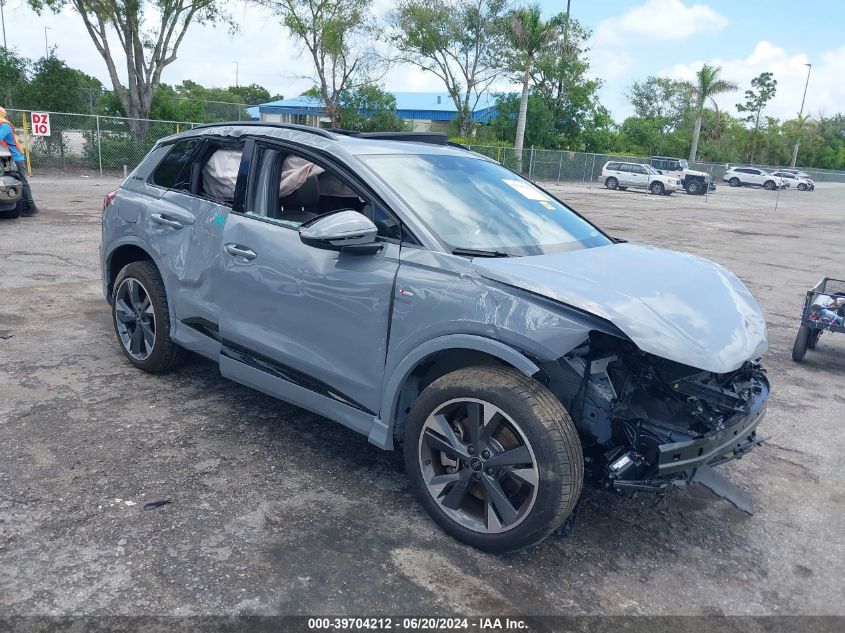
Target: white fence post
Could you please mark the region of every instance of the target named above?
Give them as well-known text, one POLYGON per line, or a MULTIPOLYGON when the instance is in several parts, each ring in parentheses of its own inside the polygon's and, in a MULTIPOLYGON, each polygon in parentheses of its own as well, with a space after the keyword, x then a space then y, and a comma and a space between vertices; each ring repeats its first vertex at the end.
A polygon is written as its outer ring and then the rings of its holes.
POLYGON ((102 157, 101 135, 100 126, 100 118, 98 114, 95 118, 96 120, 97 143, 98 151, 98 156, 99 174, 101 178, 103 176, 102 157))
POLYGON ((596 155, 597 154, 593 153, 593 158, 590 176, 590 179, 588 188, 591 189, 592 181, 594 177, 595 171, 595 165, 596 155))

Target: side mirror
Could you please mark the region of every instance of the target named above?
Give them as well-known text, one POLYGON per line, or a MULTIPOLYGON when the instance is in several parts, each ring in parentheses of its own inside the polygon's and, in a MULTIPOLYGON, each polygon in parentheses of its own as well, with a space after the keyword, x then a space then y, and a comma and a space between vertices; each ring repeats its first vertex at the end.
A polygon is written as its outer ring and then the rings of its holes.
POLYGON ((316 248, 345 252, 367 254, 372 254, 382 250, 382 244, 376 242, 377 226, 368 218, 356 211, 350 209, 340 211, 313 219, 300 226, 299 231, 300 238, 303 243, 316 248))

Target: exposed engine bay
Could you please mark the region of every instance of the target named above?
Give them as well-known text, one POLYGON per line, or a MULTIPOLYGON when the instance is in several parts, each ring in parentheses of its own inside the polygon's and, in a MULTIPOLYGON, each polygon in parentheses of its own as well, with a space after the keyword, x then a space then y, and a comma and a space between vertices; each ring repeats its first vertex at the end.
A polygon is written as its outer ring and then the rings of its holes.
POLYGON ((563 357, 549 371, 550 387, 567 408, 580 433, 584 450, 587 479, 600 486, 617 490, 660 490, 668 485, 692 483, 698 469, 704 469, 698 481, 742 508, 739 503, 701 480, 710 467, 741 456, 760 442, 755 429, 763 417, 769 385, 764 371, 757 361, 748 361, 731 373, 717 374, 663 359, 641 351, 632 342, 594 331, 586 342, 563 357))

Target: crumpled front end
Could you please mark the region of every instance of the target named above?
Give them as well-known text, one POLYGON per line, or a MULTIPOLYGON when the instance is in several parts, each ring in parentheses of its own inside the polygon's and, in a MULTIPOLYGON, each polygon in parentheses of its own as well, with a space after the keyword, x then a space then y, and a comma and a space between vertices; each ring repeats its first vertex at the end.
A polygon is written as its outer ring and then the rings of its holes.
POLYGON ((762 441, 756 430, 765 413, 770 388, 765 372, 757 360, 748 360, 735 370, 721 374, 702 370, 642 352, 632 342, 594 332, 588 342, 560 359, 554 367, 548 369, 551 388, 566 406, 580 432, 584 446, 587 476, 595 485, 617 491, 644 490, 659 491, 669 486, 700 483, 744 510, 751 512, 750 499, 711 468, 744 455, 762 441))

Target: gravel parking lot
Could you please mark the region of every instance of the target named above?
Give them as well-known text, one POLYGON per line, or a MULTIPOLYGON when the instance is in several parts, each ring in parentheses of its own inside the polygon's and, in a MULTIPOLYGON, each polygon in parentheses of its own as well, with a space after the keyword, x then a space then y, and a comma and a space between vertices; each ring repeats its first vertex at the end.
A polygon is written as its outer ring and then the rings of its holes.
POLYGON ((99 282, 98 248, 101 199, 118 181, 35 177, 32 184, 43 211, 37 218, 0 221, 0 614, 474 614, 845 614, 845 459, 845 337, 827 334, 800 366, 789 358, 804 291, 825 274, 844 276, 845 185, 820 183, 815 193, 784 191, 774 212, 775 192, 721 187, 706 199, 680 193, 667 198, 572 184, 551 189, 616 237, 693 252, 726 265, 741 277, 764 307, 772 345, 765 359, 773 388, 768 415, 759 431, 771 441, 722 470, 753 497, 758 512, 749 517, 701 488, 678 490, 663 500, 647 495, 624 497, 599 492, 585 500, 573 534, 516 554, 493 556, 465 547, 443 534, 415 502, 397 459, 345 428, 222 379, 213 364, 196 358, 175 373, 155 377, 132 369, 118 348, 99 282), (145 511, 144 503, 171 498, 171 504, 145 511))

